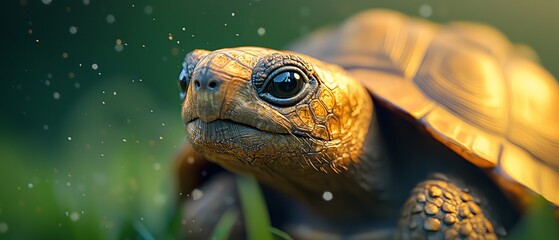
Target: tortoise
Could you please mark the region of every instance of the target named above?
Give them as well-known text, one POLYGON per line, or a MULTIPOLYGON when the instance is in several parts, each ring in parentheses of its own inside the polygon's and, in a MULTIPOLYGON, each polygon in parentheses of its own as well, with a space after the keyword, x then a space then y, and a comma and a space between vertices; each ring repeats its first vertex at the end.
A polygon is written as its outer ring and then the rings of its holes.
MULTIPOLYGON (((388 10, 370 10, 356 15, 337 27, 320 29, 294 44, 287 52, 258 47, 238 47, 211 51, 198 49, 187 54, 179 78, 182 102, 182 111, 188 142, 180 158, 179 165, 182 191, 188 192, 197 187, 205 193, 201 200, 187 199, 186 223, 195 222, 195 236, 207 236, 218 216, 231 206, 239 207, 231 173, 251 174, 263 185, 273 224, 285 230, 297 239, 394 237, 399 239, 420 238, 465 238, 494 239, 506 235, 534 196, 542 196, 554 205, 559 205, 559 114, 559 87, 553 76, 539 65, 535 56, 528 48, 513 44, 497 30, 481 24, 457 22, 441 25, 388 10), (215 163, 227 171, 216 170, 215 163)), ((242 238, 242 220, 235 235, 242 238)))

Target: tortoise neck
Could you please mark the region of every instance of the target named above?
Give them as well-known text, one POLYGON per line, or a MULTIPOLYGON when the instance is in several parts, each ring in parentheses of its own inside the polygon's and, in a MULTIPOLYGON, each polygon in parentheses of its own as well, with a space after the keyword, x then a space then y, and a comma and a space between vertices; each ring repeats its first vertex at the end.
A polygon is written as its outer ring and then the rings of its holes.
POLYGON ((306 173, 304 177, 297 175, 278 175, 268 172, 267 176, 259 176, 260 179, 269 185, 299 200, 317 213, 340 220, 363 216, 385 216, 390 213, 386 206, 389 196, 387 195, 389 171, 387 167, 388 157, 380 134, 377 119, 373 114, 364 146, 358 158, 346 166, 345 170, 337 173, 316 171, 306 173))

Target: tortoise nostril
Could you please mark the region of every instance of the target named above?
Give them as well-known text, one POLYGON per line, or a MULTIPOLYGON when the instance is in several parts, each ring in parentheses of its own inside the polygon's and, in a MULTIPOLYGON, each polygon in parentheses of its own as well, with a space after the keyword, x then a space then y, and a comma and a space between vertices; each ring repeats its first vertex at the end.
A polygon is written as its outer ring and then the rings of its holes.
POLYGON ((214 90, 217 86, 217 85, 216 81, 211 80, 208 84, 208 88, 211 90, 214 90))
POLYGON ((217 89, 219 89, 220 84, 219 80, 210 78, 203 78, 199 79, 193 78, 194 83, 193 83, 195 92, 196 91, 217 91, 217 89))

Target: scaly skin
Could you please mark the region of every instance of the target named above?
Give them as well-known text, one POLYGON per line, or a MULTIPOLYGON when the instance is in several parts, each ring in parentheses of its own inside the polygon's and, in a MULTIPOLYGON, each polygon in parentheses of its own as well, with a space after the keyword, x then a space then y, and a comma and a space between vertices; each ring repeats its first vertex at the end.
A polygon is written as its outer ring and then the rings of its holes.
MULTIPOLYGON (((367 164, 361 164, 362 148, 369 129, 373 109, 370 94, 341 68, 290 52, 283 52, 262 48, 245 47, 214 51, 196 50, 186 56, 182 77, 185 96, 182 108, 182 116, 186 124, 189 142, 199 154, 233 172, 254 174, 258 179, 280 190, 296 197, 319 209, 323 191, 333 192, 337 202, 354 201, 340 196, 366 196, 373 183, 368 182, 359 171, 367 171, 367 164), (296 67, 306 80, 300 99, 288 106, 281 106, 265 101, 261 95, 268 76, 276 70, 287 66, 296 67)), ((356 214, 343 212, 348 215, 356 214)))
POLYGON ((404 206, 396 235, 397 239, 424 239, 428 238, 439 239, 497 239, 493 226, 483 213, 478 203, 475 202, 472 196, 453 184, 444 179, 431 179, 420 183, 412 190, 412 194, 404 206))

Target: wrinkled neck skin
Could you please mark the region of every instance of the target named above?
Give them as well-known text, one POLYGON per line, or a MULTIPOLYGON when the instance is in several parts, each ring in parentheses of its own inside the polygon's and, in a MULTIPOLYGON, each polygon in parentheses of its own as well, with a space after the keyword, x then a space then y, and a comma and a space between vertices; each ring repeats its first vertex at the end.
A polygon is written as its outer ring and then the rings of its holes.
MULTIPOLYGON (((388 154, 385 152, 376 117, 372 117, 369 129, 361 129, 368 132, 361 151, 358 157, 337 170, 337 172, 321 170, 319 166, 324 165, 308 158, 308 163, 302 161, 300 157, 308 153, 298 152, 283 152, 281 162, 302 162, 290 170, 277 169, 270 164, 258 164, 258 160, 245 160, 241 163, 227 151, 237 151, 230 149, 223 151, 216 151, 217 148, 201 148, 197 145, 194 145, 197 150, 210 160, 219 164, 228 170, 235 173, 252 175, 268 186, 293 198, 317 215, 330 219, 345 220, 386 216, 392 213, 387 206, 389 198, 388 191, 389 178, 388 154), (324 196, 325 192, 330 192, 333 198, 327 202, 324 196)), ((218 134, 199 134, 210 138, 217 137, 222 132, 228 131, 233 135, 240 136, 249 134, 242 130, 230 129, 225 126, 217 126, 206 131, 218 134)), ((289 149, 290 143, 288 138, 283 141, 275 141, 269 143, 278 146, 285 145, 285 149, 289 149)), ((265 139, 260 141, 260 144, 267 144, 265 139)), ((274 156, 269 156, 270 161, 275 161, 274 156)))
POLYGON ((259 179, 268 185, 295 198, 300 201, 314 213, 331 220, 346 222, 364 218, 368 220, 375 219, 380 219, 391 216, 393 210, 389 200, 389 177, 388 154, 378 130, 378 122, 373 115, 364 145, 357 161, 347 164, 345 168, 337 173, 317 171, 309 169, 304 176, 290 175, 280 175, 270 172, 257 175, 259 179), (325 192, 331 192, 333 198, 327 202, 324 196, 325 192))

